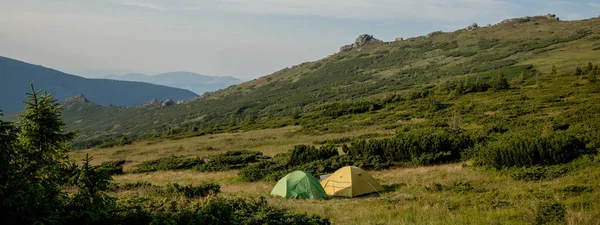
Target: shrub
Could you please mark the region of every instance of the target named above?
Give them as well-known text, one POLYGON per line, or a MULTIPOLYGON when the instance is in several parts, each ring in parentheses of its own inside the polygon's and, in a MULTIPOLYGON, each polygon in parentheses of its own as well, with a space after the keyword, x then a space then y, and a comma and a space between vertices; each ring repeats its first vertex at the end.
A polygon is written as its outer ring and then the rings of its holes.
POLYGON ((504 76, 504 74, 501 70, 496 78, 492 83, 492 87, 497 90, 503 90, 511 88, 507 80, 504 76))
POLYGON ((536 218, 536 223, 539 224, 560 223, 564 223, 566 220, 567 211, 565 206, 561 203, 557 202, 543 202, 538 206, 536 218))
POLYGON ((355 165, 355 163, 350 160, 347 156, 343 155, 339 155, 323 160, 318 160, 308 163, 294 167, 292 170, 302 170, 310 173, 315 175, 322 174, 330 173, 334 172, 340 168, 347 166, 355 165))
POLYGON ((379 110, 383 107, 377 103, 363 101, 363 102, 338 103, 334 103, 323 106, 320 110, 321 110, 323 115, 335 118, 345 115, 365 113, 366 112, 379 110))
POLYGON ((285 165, 275 163, 271 162, 259 162, 261 163, 252 164, 242 169, 238 172, 238 175, 242 180, 250 182, 261 180, 273 173, 273 171, 279 171, 283 169, 285 169, 285 165))
POLYGON ((199 158, 186 158, 182 156, 170 156, 154 160, 142 162, 134 167, 131 172, 134 173, 141 173, 159 171, 180 170, 191 169, 204 164, 203 160, 199 158))
POLYGON ((469 148, 473 147, 474 143, 470 136, 459 132, 446 129, 429 129, 425 130, 402 133, 393 138, 365 141, 365 140, 353 142, 351 146, 344 146, 344 151, 352 161, 365 167, 372 168, 384 168, 391 165, 409 164, 414 165, 427 165, 452 161, 460 159, 461 152, 469 148))
POLYGON ((99 168, 105 170, 108 174, 112 175, 116 175, 123 174, 123 164, 127 163, 126 162, 126 160, 119 160, 115 161, 110 161, 104 162, 99 165, 99 168))
POLYGON ((592 192, 594 189, 592 187, 588 186, 570 185, 566 186, 566 187, 558 189, 559 192, 569 193, 580 194, 578 193, 592 192))
POLYGON ((183 200, 159 201, 151 199, 135 197, 121 199, 112 217, 104 219, 106 224, 130 224, 134 225, 159 224, 231 224, 235 225, 240 224, 303 224, 326 225, 330 224, 329 220, 320 216, 305 214, 300 214, 273 207, 263 197, 257 200, 238 198, 230 198, 210 197, 197 201, 183 200))
POLYGON ((236 169, 239 169, 247 166, 248 164, 258 162, 263 156, 262 152, 255 151, 251 151, 243 150, 241 151, 229 151, 218 155, 204 164, 200 165, 197 169, 202 172, 221 171, 236 169))
POLYGON ((128 183, 121 185, 118 186, 118 189, 125 190, 131 190, 143 188, 148 188, 153 187, 151 183, 145 182, 138 182, 134 183, 128 183))
POLYGON ((333 145, 338 144, 342 144, 348 142, 349 142, 353 139, 350 137, 340 137, 342 138, 330 139, 317 141, 313 141, 313 144, 321 145, 324 144, 329 144, 333 145))
POLYGON ((489 144, 481 151, 480 159, 483 164, 489 165, 498 168, 505 167, 545 165, 555 165, 569 162, 585 152, 586 144, 582 139, 564 134, 560 133, 556 133, 548 136, 531 137, 531 135, 525 134, 520 134, 508 135, 497 141, 489 144))
POLYGON ((570 170, 566 167, 561 165, 557 165, 553 166, 536 166, 520 168, 509 176, 517 180, 532 181, 545 180, 557 178, 565 175, 570 170))
POLYGON ((317 148, 313 146, 303 145, 296 145, 290 152, 290 159, 288 163, 289 166, 293 166, 300 165, 312 162, 318 160, 324 160, 339 155, 337 148, 333 145, 327 145, 320 147, 322 148, 317 148))
POLYGON ((176 183, 168 184, 164 187, 164 192, 169 193, 178 193, 183 195, 189 198, 202 197, 207 196, 211 194, 216 194, 220 193, 220 185, 212 183, 205 183, 195 186, 194 185, 182 186, 176 183))

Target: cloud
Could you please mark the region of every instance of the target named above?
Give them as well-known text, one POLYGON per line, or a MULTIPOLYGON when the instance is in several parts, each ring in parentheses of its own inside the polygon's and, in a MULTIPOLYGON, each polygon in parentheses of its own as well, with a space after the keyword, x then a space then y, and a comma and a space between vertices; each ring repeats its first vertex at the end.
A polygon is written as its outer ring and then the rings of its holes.
POLYGON ((589 5, 596 8, 600 8, 600 3, 596 3, 590 2, 589 5))
POLYGON ((510 11, 515 5, 506 1, 496 0, 453 0, 449 1, 441 0, 329 0, 325 1, 321 0, 220 0, 219 8, 229 11, 240 13, 278 15, 318 16, 345 19, 369 20, 376 19, 440 19, 452 21, 470 20, 484 16, 495 15, 503 15, 510 11))
POLYGON ((127 1, 109 0, 111 3, 120 5, 125 6, 140 8, 147 9, 163 11, 167 11, 168 9, 165 7, 157 3, 142 1, 127 1))

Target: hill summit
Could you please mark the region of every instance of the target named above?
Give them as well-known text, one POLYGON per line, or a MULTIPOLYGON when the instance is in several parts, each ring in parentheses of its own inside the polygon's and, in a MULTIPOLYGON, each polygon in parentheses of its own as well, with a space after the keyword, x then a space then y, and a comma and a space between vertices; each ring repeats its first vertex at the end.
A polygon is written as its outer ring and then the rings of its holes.
MULTIPOLYGON (((597 100, 593 94, 596 83, 595 66, 600 65, 600 18, 574 21, 560 21, 551 16, 534 16, 509 20, 493 25, 447 32, 434 31, 426 35, 389 42, 383 42, 368 34, 362 35, 337 53, 313 62, 300 63, 254 80, 206 94, 189 102, 151 110, 134 107, 123 109, 108 108, 91 110, 87 116, 95 120, 81 122, 82 118, 78 112, 65 112, 65 119, 70 129, 77 129, 88 136, 82 139, 92 140, 98 137, 119 137, 124 134, 135 134, 140 137, 200 133, 208 133, 298 125, 302 127, 302 132, 315 134, 349 131, 367 126, 387 126, 395 128, 410 124, 463 127, 476 130, 504 130, 502 127, 486 127, 495 124, 538 124, 543 119, 572 114, 590 107, 588 102, 597 100)), ((581 124, 580 120, 571 124, 581 124)))

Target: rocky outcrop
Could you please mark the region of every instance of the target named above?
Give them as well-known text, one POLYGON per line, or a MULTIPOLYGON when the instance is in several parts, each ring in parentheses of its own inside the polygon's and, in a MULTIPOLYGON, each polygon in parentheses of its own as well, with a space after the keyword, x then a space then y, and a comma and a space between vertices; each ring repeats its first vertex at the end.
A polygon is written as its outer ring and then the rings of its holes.
POLYGON ((146 107, 159 106, 163 103, 155 98, 151 100, 150 101, 143 104, 142 107, 146 107))
POLYGON ((544 17, 551 20, 558 20, 556 21, 560 20, 559 17, 558 18, 555 14, 551 14, 549 13, 544 16, 544 17))
POLYGON ((76 95, 68 98, 63 102, 67 104, 80 103, 89 103, 89 102, 82 94, 78 94, 76 95))
POLYGON ((504 24, 514 22, 516 21, 521 22, 526 22, 530 21, 534 18, 545 18, 545 19, 558 21, 561 19, 554 14, 552 14, 548 13, 548 14, 541 16, 536 16, 532 17, 528 16, 525 17, 515 18, 503 20, 500 24, 504 24))
POLYGON ((358 36, 353 44, 343 46, 340 48, 340 52, 354 49, 361 50, 363 46, 372 43, 378 43, 383 41, 377 39, 372 36, 374 35, 364 34, 363 34, 358 36))
POLYGON ((167 101, 162 102, 161 107, 165 107, 177 104, 172 100, 170 99, 165 100, 167 101))
POLYGON ((472 31, 478 29, 479 27, 477 23, 474 23, 464 29, 467 31, 472 31))

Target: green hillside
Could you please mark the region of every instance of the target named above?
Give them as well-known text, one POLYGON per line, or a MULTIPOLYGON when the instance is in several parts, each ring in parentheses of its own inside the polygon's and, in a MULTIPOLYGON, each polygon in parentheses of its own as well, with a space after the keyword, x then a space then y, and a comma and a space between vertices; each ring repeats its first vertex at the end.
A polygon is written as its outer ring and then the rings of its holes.
POLYGON ((303 63, 245 83, 212 93, 208 93, 189 103, 165 107, 149 106, 127 108, 117 107, 106 107, 84 102, 67 102, 63 117, 69 128, 79 130, 77 147, 94 146, 123 138, 180 137, 227 131, 258 129, 295 125, 302 125, 301 133, 314 134, 348 131, 374 125, 381 125, 394 129, 410 126, 450 126, 478 133, 501 134, 508 130, 516 130, 528 127, 540 132, 544 126, 568 124, 568 128, 583 132, 595 129, 598 123, 589 123, 597 117, 600 86, 596 81, 597 67, 600 63, 600 19, 573 21, 559 21, 544 16, 508 20, 490 27, 482 27, 471 31, 463 30, 448 33, 436 32, 424 36, 391 42, 372 40, 357 44, 356 48, 347 48, 338 53, 314 62, 303 63), (502 77, 508 81, 509 87, 504 87, 502 77))

